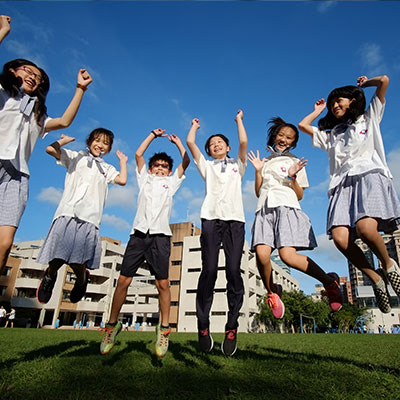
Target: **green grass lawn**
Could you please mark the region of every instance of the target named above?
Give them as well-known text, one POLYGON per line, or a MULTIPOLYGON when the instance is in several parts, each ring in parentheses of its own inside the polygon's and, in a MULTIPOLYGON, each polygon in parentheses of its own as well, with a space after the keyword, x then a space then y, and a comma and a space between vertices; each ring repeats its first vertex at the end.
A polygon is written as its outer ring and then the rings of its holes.
POLYGON ((220 348, 223 334, 214 334, 215 346, 209 355, 197 353, 197 334, 172 334, 169 352, 163 360, 158 360, 154 354, 154 334, 147 333, 123 332, 118 336, 118 343, 108 356, 99 355, 100 334, 95 331, 81 331, 21 329, 0 329, 0 399, 161 399, 375 399, 400 399, 400 335, 356 335, 320 334, 314 335, 238 334, 239 348, 234 357, 228 358, 222 355, 220 348))

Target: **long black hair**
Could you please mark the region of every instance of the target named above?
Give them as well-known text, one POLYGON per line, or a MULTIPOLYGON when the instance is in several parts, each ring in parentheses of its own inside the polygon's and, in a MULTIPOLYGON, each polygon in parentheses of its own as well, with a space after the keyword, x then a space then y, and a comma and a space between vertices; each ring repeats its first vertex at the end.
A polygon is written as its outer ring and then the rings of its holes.
POLYGON ((364 91, 360 87, 354 86, 349 85, 349 86, 340 87, 332 90, 328 97, 327 102, 327 114, 322 118, 318 121, 318 125, 319 129, 324 130, 329 130, 333 128, 337 125, 349 119, 353 122, 355 122, 359 116, 365 112, 366 102, 364 91), (347 113, 341 119, 337 119, 332 113, 331 108, 332 102, 340 97, 350 99, 356 99, 349 105, 349 109, 345 112, 347 113))
POLYGON ((290 148, 295 148, 297 144, 299 138, 299 134, 298 130, 296 126, 290 123, 288 123, 281 118, 279 117, 273 117, 275 118, 271 118, 268 122, 271 126, 269 127, 267 132, 268 132, 267 146, 271 146, 272 147, 274 146, 276 137, 282 128, 287 127, 291 128, 295 133, 295 137, 293 142, 290 148))
POLYGON ((43 121, 43 118, 47 111, 47 108, 45 104, 47 94, 49 90, 50 86, 49 78, 45 71, 29 60, 23 59, 15 59, 4 64, 2 73, 0 75, 0 83, 10 97, 16 97, 18 94, 22 83, 20 78, 16 77, 10 69, 16 69, 25 65, 35 67, 40 71, 42 78, 41 82, 32 94, 32 95, 37 97, 34 107, 34 114, 36 118, 36 122, 41 126, 43 121))

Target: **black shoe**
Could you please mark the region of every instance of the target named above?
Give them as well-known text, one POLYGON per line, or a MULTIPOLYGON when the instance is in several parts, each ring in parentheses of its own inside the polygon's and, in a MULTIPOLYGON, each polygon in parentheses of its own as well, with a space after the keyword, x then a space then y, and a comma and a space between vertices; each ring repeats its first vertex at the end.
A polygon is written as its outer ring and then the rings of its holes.
POLYGON ((212 337, 209 332, 209 328, 206 328, 198 331, 198 339, 199 347, 200 351, 208 353, 212 350, 214 342, 212 337))
POLYGON ((57 278, 57 274, 55 278, 51 278, 49 274, 48 275, 48 270, 46 270, 43 278, 36 292, 36 296, 39 303, 44 304, 48 303, 52 295, 52 292, 57 278))
POLYGON ((222 344, 221 348, 224 355, 229 356, 233 356, 235 353, 237 349, 237 329, 230 329, 225 332, 225 338, 222 344))
POLYGON ((76 281, 72 290, 70 294, 70 300, 72 303, 76 303, 80 301, 83 297, 85 295, 88 283, 90 276, 90 274, 88 270, 86 270, 86 279, 83 285, 78 285, 76 281))

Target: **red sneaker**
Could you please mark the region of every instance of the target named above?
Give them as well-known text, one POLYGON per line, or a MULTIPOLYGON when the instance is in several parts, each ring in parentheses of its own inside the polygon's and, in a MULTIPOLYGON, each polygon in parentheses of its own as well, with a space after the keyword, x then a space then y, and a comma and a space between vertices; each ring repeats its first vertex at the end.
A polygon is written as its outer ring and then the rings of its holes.
POLYGON ((285 308, 284 303, 283 303, 278 295, 274 293, 270 293, 272 294, 268 294, 268 297, 266 301, 269 306, 271 309, 273 315, 276 319, 280 319, 283 318, 285 312, 285 308))
POLYGON ((324 295, 328 297, 329 304, 331 309, 335 312, 340 310, 342 307, 343 301, 343 297, 342 292, 340 288, 339 282, 340 282, 339 276, 335 273, 333 272, 326 274, 334 279, 334 281, 329 286, 325 287, 325 290, 324 295))

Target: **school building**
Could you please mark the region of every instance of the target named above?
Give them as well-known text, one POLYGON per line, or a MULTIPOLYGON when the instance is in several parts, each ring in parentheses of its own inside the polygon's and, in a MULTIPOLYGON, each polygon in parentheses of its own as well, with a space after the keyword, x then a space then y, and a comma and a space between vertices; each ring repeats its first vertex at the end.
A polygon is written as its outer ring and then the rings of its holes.
MULTIPOLYGON (((74 304, 69 301, 69 295, 74 283, 74 276, 69 266, 63 266, 58 272, 58 277, 51 300, 45 306, 36 301, 36 290, 47 266, 35 262, 44 240, 22 242, 14 246, 0 280, 0 303, 7 301, 17 310, 17 318, 26 320, 28 326, 55 327, 58 319, 59 327, 72 326, 75 321, 92 327, 108 320, 114 291, 118 278, 124 252, 124 248, 119 241, 108 238, 102 238, 102 252, 100 268, 92 271, 86 295, 80 302, 74 304)), ((201 270, 200 230, 190 222, 171 224, 172 231, 170 264, 171 306, 170 324, 173 330, 180 332, 197 332, 197 323, 195 309, 195 302, 197 283, 201 270)), ((130 285, 126 302, 122 307, 120 317, 123 322, 135 327, 139 326, 141 330, 153 329, 158 320, 158 295, 154 278, 144 262, 130 285)), ((258 312, 258 303, 265 292, 255 261, 255 255, 249 251, 248 243, 245 242, 242 255, 241 272, 245 287, 245 294, 239 320, 239 331, 245 332, 257 329, 255 317, 258 312)), ((224 332, 228 308, 227 304, 224 254, 221 248, 219 259, 218 275, 215 288, 213 305, 210 316, 211 330, 215 332, 224 332)), ((284 291, 299 290, 299 282, 273 261, 274 282, 282 284, 284 291)))

